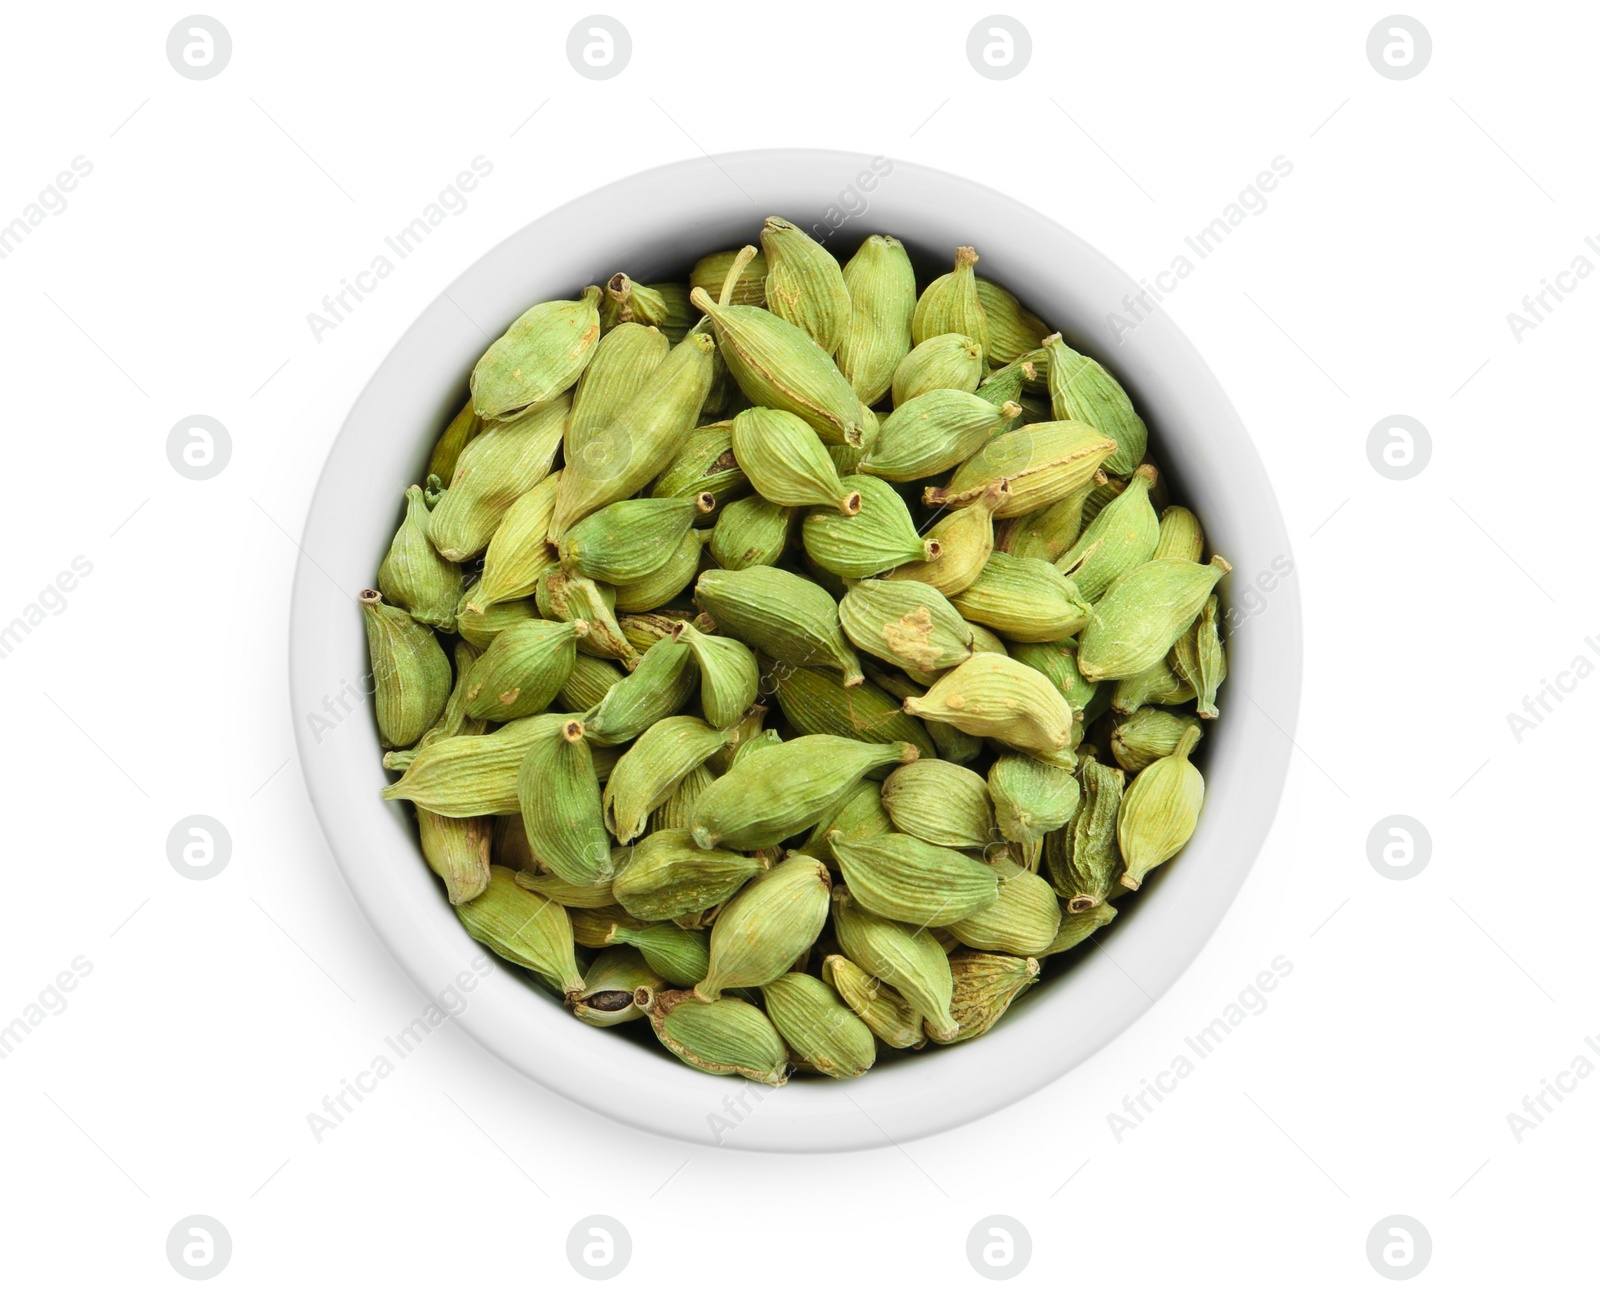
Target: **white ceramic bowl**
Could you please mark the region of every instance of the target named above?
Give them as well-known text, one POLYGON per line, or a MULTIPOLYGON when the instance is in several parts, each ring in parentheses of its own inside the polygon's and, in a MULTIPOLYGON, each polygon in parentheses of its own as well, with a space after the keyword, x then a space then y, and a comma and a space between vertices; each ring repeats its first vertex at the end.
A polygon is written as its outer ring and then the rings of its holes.
POLYGON ((402 491, 422 473, 434 436, 464 399, 466 375, 484 347, 532 302, 572 295, 623 268, 642 282, 684 272, 699 254, 753 240, 766 214, 782 214, 823 235, 846 256, 867 233, 890 232, 941 263, 962 243, 981 250, 981 270, 1112 367, 1152 427, 1152 454, 1205 523, 1209 543, 1235 566, 1223 588, 1226 604, 1250 614, 1233 630, 1223 715, 1201 749, 1209 796, 1196 834, 1177 862, 1154 873, 1138 898, 1068 969, 1026 995, 986 1038, 891 1061, 848 1083, 799 1078, 777 1090, 699 1074, 656 1047, 578 1024, 557 1003, 505 972, 476 982, 458 1024, 513 1067, 579 1104, 653 1132, 744 1149, 814 1151, 865 1148, 927 1135, 980 1117, 1037 1090, 1104 1047, 1171 986, 1221 921, 1266 835, 1280 796, 1298 704, 1301 670, 1300 615, 1294 577, 1280 577, 1291 552, 1271 487, 1240 420, 1195 349, 1162 313, 1113 341, 1106 320, 1138 286, 1096 251, 1048 218, 980 184, 919 166, 839 152, 774 149, 671 164, 601 188, 538 219, 473 264, 406 332, 358 398, 332 448, 309 510, 293 592, 290 653, 294 721, 306 783, 331 848, 358 902, 387 946, 423 992, 436 997, 483 953, 461 928, 420 856, 407 805, 378 799, 387 780, 370 705, 358 694, 367 654, 355 593, 370 583, 399 517, 402 491))

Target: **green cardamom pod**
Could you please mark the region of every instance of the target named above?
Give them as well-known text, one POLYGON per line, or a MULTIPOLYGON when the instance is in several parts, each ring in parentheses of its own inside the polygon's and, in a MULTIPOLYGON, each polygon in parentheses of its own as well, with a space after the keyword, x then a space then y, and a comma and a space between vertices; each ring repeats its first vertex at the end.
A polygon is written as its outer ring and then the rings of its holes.
POLYGON ((886 235, 869 235, 842 270, 850 307, 849 320, 837 350, 837 364, 863 404, 873 406, 889 392, 897 366, 911 350, 911 321, 917 298, 915 274, 902 242, 886 235))
POLYGON ((700 575, 695 588, 695 601, 721 629, 777 662, 793 666, 832 667, 839 669, 846 687, 860 683, 863 677, 859 660, 842 632, 837 603, 815 583, 777 568, 753 567, 739 571, 709 569, 700 575))
POLYGON ((708 934, 701 930, 684 928, 669 922, 633 926, 615 925, 607 936, 608 944, 619 944, 634 947, 642 953, 650 967, 672 987, 691 988, 705 976, 709 962, 708 934))
POLYGON ((489 817, 450 818, 419 809, 417 816, 422 853, 430 868, 444 881, 450 905, 458 906, 482 894, 490 882, 490 851, 494 822, 489 817))
POLYGON ((441 557, 428 538, 429 511, 421 487, 413 485, 406 490, 404 518, 378 571, 377 587, 388 602, 405 610, 417 621, 452 633, 455 628, 456 608, 461 596, 461 571, 459 565, 441 557))
POLYGON ((989 627, 1014 643, 1052 643, 1075 634, 1086 626, 1093 610, 1074 582, 1045 560, 1020 558, 995 551, 971 584, 952 597, 953 606, 967 619, 989 627))
POLYGON ((1051 332, 1043 322, 1022 307, 1016 297, 1005 288, 979 277, 975 277, 976 295, 987 322, 989 335, 985 350, 990 365, 1006 365, 1041 348, 1045 336, 1051 332))
POLYGON ((570 407, 570 398, 563 393, 524 414, 490 426, 463 450, 448 488, 428 517, 428 535, 438 552, 448 560, 461 562, 482 552, 512 505, 549 475, 570 407))
POLYGON ((1118 765, 1131 774, 1136 774, 1157 759, 1172 755, 1181 739, 1196 725, 1193 717, 1151 706, 1142 706, 1130 715, 1120 718, 1110 731, 1109 745, 1118 765))
POLYGON ((838 942, 846 957, 868 975, 886 984, 901 995, 925 1022, 927 1035, 937 1041, 952 1041, 960 1029, 950 1010, 954 984, 948 959, 938 940, 926 928, 914 927, 875 915, 856 902, 845 888, 839 887, 833 891, 833 917, 838 942))
POLYGON ((933 280, 919 297, 912 319, 913 342, 920 343, 930 337, 951 333, 960 333, 972 337, 987 354, 990 345, 987 315, 979 299, 974 268, 980 257, 972 247, 956 248, 953 270, 933 280))
POLYGON ((1045 643, 1024 643, 1011 645, 1011 656, 1048 677, 1074 712, 1083 712, 1099 687, 1096 683, 1084 680, 1077 667, 1077 641, 1070 637, 1055 642, 1045 643))
POLYGON ((1183 506, 1171 505, 1160 513, 1158 541, 1152 558, 1180 558, 1199 563, 1204 551, 1204 537, 1201 525, 1195 514, 1183 506))
POLYGON ((985 371, 982 345, 964 332, 952 332, 926 338, 913 347, 899 362, 893 374, 891 392, 893 405, 897 409, 922 395, 934 390, 955 390, 973 394, 979 386, 985 371))
MULTIPOLYGON (((985 780, 974 771, 946 760, 921 760, 893 771, 883 782, 881 793, 882 806, 900 832, 945 848, 981 851, 997 843, 994 810, 985 780)), ((852 885, 852 891, 860 897, 860 891, 852 885)))
POLYGON ((672 791, 664 802, 651 813, 648 824, 648 833, 653 834, 668 830, 687 830, 691 828, 693 809, 701 795, 717 777, 708 766, 702 765, 685 776, 672 791))
POLYGON ((664 310, 664 317, 655 324, 667 337, 672 345, 677 345, 700 318, 700 313, 691 305, 689 285, 673 282, 659 282, 648 286, 661 300, 664 310))
POLYGON ((1122 770, 1087 757, 1082 762, 1077 776, 1082 790, 1078 807, 1069 822, 1060 830, 1047 835, 1044 851, 1044 872, 1054 889, 1065 901, 1068 912, 1075 915, 1105 902, 1123 868, 1116 838, 1124 781, 1122 770))
POLYGON ((1014 401, 997 407, 977 394, 951 389, 936 389, 919 394, 900 405, 881 423, 879 434, 860 464, 861 472, 895 482, 906 482, 944 472, 967 460, 994 436, 1005 430, 1022 411, 1014 401))
POLYGON ((572 884, 605 883, 613 876, 610 849, 601 802, 601 788, 595 772, 582 720, 569 716, 559 728, 547 727, 528 746, 518 773, 517 789, 528 843, 536 858, 551 871, 572 884))
POLYGON ((936 561, 904 564, 886 575, 892 579, 924 582, 949 598, 957 595, 976 580, 994 551, 994 521, 1010 499, 1010 484, 1001 478, 976 496, 952 508, 926 532, 926 538, 938 542, 942 552, 936 561))
POLYGON ((988 867, 999 876, 998 897, 993 903, 943 927, 963 944, 975 949, 1019 956, 1036 956, 1043 953, 1058 933, 1061 912, 1055 891, 1045 880, 1021 867, 1005 861, 988 867))
POLYGON ((1165 658, 1140 672, 1115 681, 1111 688, 1111 708, 1119 714, 1131 713, 1148 704, 1177 705, 1194 701, 1197 695, 1192 685, 1178 676, 1165 658))
POLYGON ((1196 692, 1196 711, 1203 719, 1216 719, 1219 714, 1216 704, 1216 693, 1226 675, 1226 658, 1218 627, 1218 598, 1213 591, 1190 627, 1181 635, 1169 652, 1167 661, 1174 674, 1196 692))
POLYGON ((1137 890, 1150 870, 1175 856, 1192 836, 1204 798, 1204 778, 1188 759, 1201 734, 1197 724, 1184 735, 1171 755, 1155 760, 1134 778, 1122 800, 1117 826, 1118 841, 1126 868, 1119 882, 1129 890, 1137 890))
POLYGON ((648 326, 655 326, 665 322, 668 317, 668 305, 662 294, 653 287, 638 283, 625 273, 619 272, 606 282, 599 313, 603 330, 609 332, 626 323, 636 323, 648 326))
POLYGON ((831 879, 826 866, 815 859, 792 854, 786 861, 758 875, 724 905, 710 931, 710 959, 708 971, 693 990, 697 998, 708 1001, 717 1000, 725 989, 764 986, 788 971, 817 938, 828 917, 831 879))
POLYGON ((594 441, 637 397, 647 381, 667 356, 671 345, 663 332, 643 324, 627 322, 609 331, 600 339, 593 358, 576 385, 563 440, 563 449, 566 462, 577 461, 594 441))
POLYGON ((547 619, 585 623, 588 631, 578 644, 578 652, 618 660, 626 665, 636 660, 638 654, 618 623, 614 610, 615 593, 612 587, 566 571, 554 570, 539 577, 535 592, 538 612, 547 619))
POLYGON ((695 305, 712 319, 723 358, 731 375, 752 404, 792 412, 811 426, 826 444, 864 445, 863 405, 827 352, 803 330, 767 310, 751 306, 720 305, 699 287, 690 295, 695 305))
POLYGON ((1035 753, 1053 751, 1067 746, 1073 729, 1073 715, 1050 680, 1034 669, 1009 657, 993 654, 978 654, 940 677, 924 696, 906 699, 902 707, 914 716, 945 722, 968 734, 996 738, 1014 747, 1035 753))
POLYGON ((861 1076, 876 1060, 876 1042, 871 1031, 827 984, 813 976, 798 972, 785 974, 761 989, 768 1016, 803 1067, 832 1078, 847 1079, 861 1076))
POLYGON ((805 668, 773 668, 766 673, 787 721, 802 735, 829 735, 871 743, 911 744, 920 754, 931 757, 936 749, 922 724, 902 711, 899 702, 866 681, 846 688, 833 673, 805 668))
POLYGON ((502 631, 539 616, 539 610, 534 599, 522 599, 503 602, 492 602, 477 593, 479 583, 475 583, 465 593, 457 609, 456 630, 463 640, 481 650, 486 650, 502 631))
POLYGON ((902 995, 842 955, 830 953, 822 962, 821 979, 831 987, 879 1040, 896 1049, 920 1049, 927 1041, 921 1016, 902 995))
POLYGON ((775 216, 766 218, 760 237, 768 265, 765 287, 768 311, 803 330, 830 356, 838 349, 850 317, 852 303, 841 268, 835 257, 792 222, 775 216))
POLYGON ((1081 526, 1085 528, 1090 526, 1101 510, 1119 495, 1126 488, 1127 479, 1107 476, 1102 472, 1102 480, 1098 480, 1085 498, 1081 516, 1081 526))
POLYGON ((379 590, 367 589, 360 593, 359 601, 364 620, 372 672, 376 718, 381 739, 385 747, 404 748, 416 742, 442 713, 451 691, 452 674, 450 661, 430 628, 413 619, 406 611, 385 604, 379 590))
POLYGON ((949 955, 953 981, 952 1014, 960 1027, 954 1042, 975 1038, 989 1031, 1020 994, 1038 980, 1040 965, 1035 958, 1022 958, 980 951, 962 950, 949 955))
MULTIPOLYGON (((708 492, 720 510, 730 502, 748 493, 751 488, 749 480, 738 464, 732 448, 732 419, 724 419, 694 429, 684 440, 681 447, 649 489, 649 495, 658 498, 673 496, 693 498, 708 492)), ((706 527, 720 517, 720 512, 696 519, 697 527, 706 527)))
MULTIPOLYGON (((755 254, 744 263, 730 291, 729 304, 763 308, 766 304, 765 282, 769 265, 764 253, 752 250, 755 254)), ((730 270, 743 254, 739 248, 705 255, 692 268, 689 279, 691 289, 702 289, 715 299, 722 293, 730 270)))
POLYGON ((573 623, 528 620, 501 633, 474 664, 465 695, 467 716, 490 721, 506 721, 543 711, 551 703, 573 669, 577 640, 588 631, 583 621, 573 623))
POLYGON ((655 992, 664 989, 665 981, 650 968, 640 952, 624 945, 600 951, 584 975, 584 986, 580 993, 567 997, 567 1003, 579 1020, 598 1027, 608 1027, 643 1018, 645 1013, 635 1003, 636 992, 643 987, 655 992))
MULTIPOLYGON (((522 850, 516 854, 525 856, 537 866, 531 869, 520 869, 517 875, 518 885, 556 902, 569 910, 603 910, 609 912, 615 910, 616 902, 610 882, 578 884, 569 883, 558 875, 541 871, 542 867, 533 858, 531 847, 527 845, 525 830, 520 816, 508 817, 516 825, 515 832, 522 842, 522 850)), ((510 841, 511 835, 509 831, 503 838, 510 841)))
POLYGON ((931 673, 957 666, 973 654, 973 630, 952 604, 931 585, 907 580, 868 580, 854 584, 839 603, 839 617, 844 633, 857 648, 911 672, 931 673))
POLYGON ((1037 872, 1044 840, 1048 833, 1062 829, 1077 811, 1081 799, 1079 782, 1074 773, 1019 753, 1005 753, 996 758, 988 773, 987 788, 992 799, 999 829, 1004 838, 1021 849, 1024 867, 1037 872))
POLYGON ((598 707, 584 716, 584 725, 594 742, 614 746, 632 741, 657 722, 680 711, 698 687, 698 669, 689 645, 667 637, 647 649, 632 672, 612 688, 598 707))
POLYGON ((1177 639, 1199 613, 1216 584, 1232 567, 1218 555, 1207 566, 1177 558, 1153 560, 1121 575, 1095 606, 1090 622, 1079 637, 1079 669, 1087 680, 1125 679, 1161 662, 1177 639))
POLYGON ((455 678, 449 696, 438 718, 410 749, 386 751, 382 761, 385 769, 404 771, 423 750, 442 739, 464 735, 482 735, 487 727, 486 722, 469 717, 466 710, 466 691, 472 668, 480 654, 474 646, 458 640, 454 649, 455 678))
POLYGON ((578 300, 539 303, 521 315, 476 363, 471 376, 472 404, 483 420, 506 420, 555 399, 574 385, 593 356, 601 335, 598 308, 602 290, 590 285, 578 300))
POLYGON ((492 867, 487 888, 477 897, 460 905, 455 911, 467 933, 501 957, 535 973, 560 995, 581 993, 584 982, 576 966, 571 924, 564 907, 517 886, 511 869, 492 867))
POLYGON ((1146 455, 1148 431, 1123 387, 1100 363, 1071 349, 1056 333, 1043 341, 1049 356, 1047 380, 1053 414, 1057 420, 1077 420, 1091 425, 1117 442, 1116 449, 1106 462, 1106 472, 1124 476, 1132 473, 1146 455))
POLYGON ((736 725, 750 711, 759 690, 760 669, 755 654, 744 644, 736 639, 704 633, 690 622, 684 621, 675 626, 674 636, 687 644, 699 669, 702 712, 710 725, 723 729, 736 725))
POLYGON ((615 586, 615 608, 622 613, 640 613, 665 606, 689 587, 698 574, 707 535, 705 531, 690 530, 681 538, 663 563, 638 580, 615 586))
POLYGON ((760 495, 752 495, 731 502, 723 511, 713 528, 710 544, 711 555, 722 568, 737 570, 757 566, 771 566, 781 558, 786 548, 795 510, 788 506, 773 503, 760 495))
POLYGON ((754 407, 741 412, 732 422, 731 443, 737 462, 759 494, 773 503, 792 507, 815 506, 831 508, 848 515, 858 512, 862 504, 858 494, 845 487, 821 440, 802 418, 785 410, 754 407))
POLYGON ((664 802, 678 782, 727 742, 727 735, 694 716, 670 716, 656 722, 639 737, 620 758, 604 788, 602 803, 606 826, 622 845, 643 835, 650 812, 664 802))
POLYGON ((398 781, 381 790, 383 800, 411 800, 417 807, 448 816, 518 814, 517 778, 528 747, 544 732, 557 732, 566 717, 543 715, 516 720, 489 734, 446 737, 417 752, 398 781))
POLYGON ((1066 497, 1031 513, 1006 519, 996 529, 995 548, 1019 558, 1037 558, 1054 563, 1074 545, 1081 533, 1084 503, 1104 475, 1098 472, 1094 478, 1066 497))
POLYGON ((1021 404, 1027 382, 1037 375, 1034 357, 1043 353, 1030 353, 993 370, 979 385, 975 393, 996 408, 1013 402, 1019 406, 1018 411, 1004 431, 1027 421, 1025 408, 1021 404))
POLYGON ((1085 600, 1098 601, 1116 578, 1153 558, 1160 531, 1160 523, 1148 497, 1156 478, 1156 469, 1147 463, 1136 469, 1126 488, 1100 512, 1074 545, 1055 562, 1058 569, 1070 576, 1085 600))
POLYGON ((641 653, 647 650, 660 640, 673 638, 681 621, 698 616, 687 609, 662 608, 654 611, 624 614, 618 618, 619 624, 632 645, 641 653))
POLYGON ((873 770, 918 759, 918 749, 908 743, 865 743, 832 735, 817 734, 756 750, 738 760, 701 798, 695 809, 694 837, 700 846, 745 849, 772 846, 815 825, 856 781, 873 770))
POLYGON ((448 483, 453 476, 460 453, 470 441, 484 429, 483 419, 479 418, 469 399, 446 427, 431 452, 427 475, 438 478, 441 483, 448 483))
POLYGON ((615 854, 618 870, 611 886, 618 902, 634 917, 647 920, 667 920, 722 904, 765 867, 763 859, 728 851, 702 849, 695 844, 691 832, 685 829, 655 830, 633 846, 619 848, 615 854))
POLYGON ((1009 485, 1011 493, 994 515, 999 519, 1027 514, 1068 497, 1092 480, 1117 443, 1086 423, 1070 422, 1033 423, 993 437, 970 459, 956 469, 946 487, 927 487, 923 497, 928 506, 962 506, 1003 480, 1009 485))
POLYGON ((688 994, 640 988, 635 1001, 647 1015, 660 1042, 680 1059, 700 1071, 715 1075, 737 1075, 765 1085, 780 1086, 787 1080, 788 1051, 781 1036, 764 1013, 742 1000, 728 999, 705 1004, 688 994))
POLYGON ((848 514, 817 510, 806 515, 801 526, 802 542, 811 559, 825 569, 845 578, 866 578, 908 562, 935 562, 943 552, 940 541, 918 535, 905 502, 889 483, 864 475, 855 475, 842 480, 846 490, 860 501, 860 510, 848 514))
POLYGON ((993 904, 997 898, 998 876, 986 865, 960 852, 905 833, 894 833, 852 842, 840 833, 831 843, 833 854, 854 901, 878 916, 920 926, 948 925, 993 904))
POLYGON ((583 714, 599 706, 612 687, 624 678, 624 673, 610 660, 579 654, 575 658, 572 671, 557 693, 555 701, 563 712, 583 714))
POLYGON ((654 368, 628 403, 619 410, 607 425, 591 433, 577 455, 566 459, 548 538, 557 545, 569 527, 602 507, 637 494, 662 473, 695 425, 711 381, 714 344, 706 334, 691 333, 654 368))
POLYGON ((545 541, 560 480, 558 469, 519 498, 506 512, 489 540, 480 577, 467 593, 466 604, 474 612, 483 613, 493 603, 523 599, 535 592, 540 577, 556 568, 557 560, 545 541))
POLYGON ((708 494, 693 498, 642 498, 622 500, 596 510, 565 532, 558 548, 563 567, 595 580, 620 585, 640 581, 661 567, 692 527, 697 515, 711 513, 715 502, 708 494))
POLYGON ((1109 923, 1116 917, 1117 911, 1108 904, 1103 903, 1077 913, 1064 913, 1056 936, 1040 957, 1062 953, 1082 943, 1095 931, 1109 923))
POLYGON ((855 841, 894 831, 894 826, 882 806, 879 783, 869 779, 861 779, 847 791, 836 806, 821 819, 799 849, 802 854, 813 856, 827 863, 834 860, 830 838, 836 832, 846 840, 855 841))

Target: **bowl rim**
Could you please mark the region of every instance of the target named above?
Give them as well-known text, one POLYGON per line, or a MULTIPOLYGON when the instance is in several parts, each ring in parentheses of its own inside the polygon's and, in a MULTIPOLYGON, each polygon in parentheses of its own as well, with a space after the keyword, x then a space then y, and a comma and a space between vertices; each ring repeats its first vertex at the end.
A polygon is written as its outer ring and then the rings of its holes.
MULTIPOLYGON (((1273 822, 1285 783, 1302 685, 1302 647, 1297 571, 1275 495, 1244 425, 1197 349, 1161 310, 1140 321, 1129 349, 1111 366, 1146 411, 1175 409, 1171 387, 1184 383, 1183 422, 1198 422, 1227 446, 1229 475, 1216 489, 1252 513, 1241 539, 1259 565, 1273 552, 1289 565, 1265 610, 1232 630, 1229 693, 1250 701, 1208 736, 1210 766, 1227 760, 1226 807, 1218 810, 1211 795, 1184 859, 1199 855, 1208 886, 1189 882, 1183 869, 1160 870, 1140 896, 1139 921, 1102 929, 1115 958, 1078 959, 1060 979, 1085 995, 1078 1042, 998 1029, 961 1050, 939 1050, 851 1081, 848 1101, 825 1082, 774 1090, 694 1072, 666 1054, 587 1030, 515 978, 478 974, 482 953, 454 920, 427 867, 394 873, 392 865, 406 813, 367 790, 386 782, 366 699, 335 722, 346 736, 329 747, 312 718, 340 668, 365 669, 358 617, 341 627, 329 586, 352 562, 339 539, 358 517, 383 533, 356 543, 386 546, 389 533, 346 499, 377 499, 357 449, 401 459, 381 438, 411 407, 394 410, 405 387, 472 344, 480 351, 496 333, 466 334, 461 321, 485 318, 501 329, 539 295, 503 280, 529 281, 523 255, 567 228, 579 244, 611 211, 688 221, 672 231, 681 241, 702 228, 686 198, 736 187, 755 205, 718 219, 755 222, 795 193, 826 202, 842 176, 839 201, 872 175, 908 193, 895 200, 920 221, 924 196, 936 226, 965 221, 1037 233, 1107 309, 1139 285, 1106 257, 1058 222, 971 179, 897 159, 829 149, 770 149, 679 160, 616 180, 552 208, 477 257, 409 324, 352 402, 329 448, 307 511, 291 595, 289 650, 291 719, 308 796, 345 883, 386 949, 432 1004, 460 985, 463 1009, 443 1012, 508 1065, 576 1103, 651 1133, 750 1151, 834 1151, 897 1144, 977 1120, 1048 1085, 1105 1047, 1154 1005, 1204 948, 1245 880, 1273 822), (1240 744, 1249 740, 1257 756, 1241 771, 1240 744), (1136 995, 1111 979, 1131 979, 1136 995)), ((1019 1001, 1009 1020, 1067 1018, 1064 985, 1019 1001)), ((1194 460, 1210 483, 1219 452, 1155 433, 1163 458, 1194 460)), ((463 369, 452 392, 436 392, 427 426, 460 395, 463 369)), ((994 276, 1034 306, 1048 306, 1001 271, 994 276)), ((351 570, 350 593, 366 584, 375 562, 351 570)), ((995 262, 1016 262, 1021 254, 1007 244, 995 262)), ((423 444, 404 448, 407 464, 427 453, 423 444)), ((813 229, 838 229, 832 223, 836 202, 813 229)), ((1102 333, 1088 349, 1110 361, 1102 333)), ((396 519, 401 486, 386 498, 396 519)), ((422 866, 412 831, 410 854, 422 866)))

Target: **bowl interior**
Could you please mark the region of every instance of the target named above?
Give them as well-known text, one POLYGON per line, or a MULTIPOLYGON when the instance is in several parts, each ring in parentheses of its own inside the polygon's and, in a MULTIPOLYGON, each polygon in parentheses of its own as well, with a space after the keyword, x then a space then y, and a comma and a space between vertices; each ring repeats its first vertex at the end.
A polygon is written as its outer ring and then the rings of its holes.
POLYGON ((651 1131, 735 1148, 807 1151, 867 1147, 918 1137, 976 1118, 1030 1093, 1093 1054, 1146 1010, 1198 953, 1236 893, 1269 827, 1282 788, 1300 691, 1300 620, 1291 553, 1270 484, 1238 418, 1198 354, 1162 313, 1127 328, 1124 300, 1138 285, 1068 231, 1007 197, 963 179, 903 162, 837 152, 775 150, 678 163, 617 182, 545 215, 485 255, 423 312, 362 391, 332 447, 308 515, 291 610, 291 695, 307 787, 336 859, 370 922, 418 987, 503 1060, 572 1100, 651 1131), (1203 744, 1208 804, 1181 859, 1159 870, 1112 924, 1071 954, 1051 959, 1047 982, 1023 997, 992 1032, 974 1042, 882 1063, 852 1083, 797 1080, 777 1090, 700 1074, 624 1033, 587 1029, 503 964, 485 976, 483 952, 461 929, 419 852, 407 808, 378 800, 387 779, 364 683, 367 650, 354 594, 371 581, 398 520, 401 494, 423 471, 434 436, 465 399, 467 373, 486 346, 528 306, 626 271, 642 282, 680 276, 703 253, 754 241, 763 218, 777 212, 797 221, 843 258, 869 233, 890 232, 905 241, 922 273, 940 273, 959 243, 978 247, 981 273, 1009 288, 1078 347, 1104 361, 1128 389, 1151 428, 1151 454, 1207 527, 1208 544, 1234 564, 1222 595, 1232 612, 1223 714, 1203 744))

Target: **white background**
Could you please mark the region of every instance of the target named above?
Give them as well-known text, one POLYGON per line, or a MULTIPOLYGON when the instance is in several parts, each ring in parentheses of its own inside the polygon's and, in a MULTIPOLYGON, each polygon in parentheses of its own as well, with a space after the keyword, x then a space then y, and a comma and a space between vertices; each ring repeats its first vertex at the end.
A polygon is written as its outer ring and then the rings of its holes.
POLYGON ((234 1247, 216 1291, 589 1291, 565 1255, 571 1226, 596 1212, 624 1222, 634 1249, 617 1291, 891 1285, 980 1292, 964 1240, 982 1217, 1013 1216, 1033 1237, 1017 1292, 1211 1286, 1249 1293, 1383 1290, 1365 1249, 1373 1224, 1398 1212, 1425 1224, 1434 1252, 1415 1289, 1457 1293, 1585 1282, 1600 1079, 1587 1078, 1519 1143, 1506 1118, 1600 1034, 1594 955, 1594 721, 1600 685, 1586 680, 1518 743, 1505 717, 1579 655, 1600 665, 1592 512, 1597 276, 1517 341, 1505 316, 1600 237, 1593 134, 1599 18, 1591 6, 1450 4, 1413 10, 1433 35, 1432 63, 1411 81, 1379 77, 1364 49, 1383 8, 1351 5, 1013 5, 1034 41, 1031 66, 1012 81, 979 78, 964 51, 982 6, 852 4, 841 10, 701 1, 610 6, 633 36, 632 64, 614 81, 583 80, 565 58, 575 6, 224 6, 233 59, 214 80, 182 79, 164 53, 178 10, 142 4, 10 8, 0 49, 0 222, 11 220, 79 154, 94 170, 0 265, 7 480, 0 624, 21 613, 76 555, 94 570, 0 665, 6 739, 7 897, 0 909, 0 1023, 21 1012, 78 955, 94 969, 0 1066, 5 1132, 0 1265, 9 1291, 184 1291, 164 1245, 173 1223, 199 1212, 224 1223, 234 1247), (420 998, 367 929, 322 842, 295 763, 285 673, 287 596, 301 520, 327 448, 365 377, 425 303, 488 247, 568 197, 664 160, 766 145, 834 146, 921 162, 979 178, 1056 217, 1137 276, 1152 276, 1279 154, 1294 172, 1165 305, 1218 372, 1267 461, 1295 545, 1308 633, 1305 701, 1283 810, 1243 894, 1182 982, 1091 1063, 991 1119, 898 1149, 824 1157, 754 1156, 653 1139, 546 1094, 452 1029, 436 1033, 320 1144, 306 1119, 418 1012, 420 998), (1267 1004, 1120 1143, 1106 1119, 1279 954, 1294 966, 1267 1004), (320 342, 305 320, 479 154, 494 171, 425 245, 320 342), (195 883, 167 863, 168 829, 196 812, 227 825, 234 853, 220 877, 195 883), (201 412, 232 433, 231 463, 211 481, 186 481, 166 461, 168 429, 201 412), (1388 481, 1367 462, 1368 430, 1398 412, 1431 430, 1432 462, 1411 481, 1388 481), (1428 826, 1433 858, 1411 881, 1383 878, 1367 860, 1368 830, 1396 812, 1428 826))

